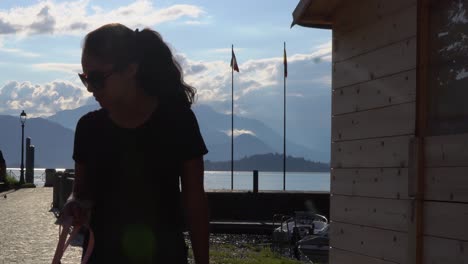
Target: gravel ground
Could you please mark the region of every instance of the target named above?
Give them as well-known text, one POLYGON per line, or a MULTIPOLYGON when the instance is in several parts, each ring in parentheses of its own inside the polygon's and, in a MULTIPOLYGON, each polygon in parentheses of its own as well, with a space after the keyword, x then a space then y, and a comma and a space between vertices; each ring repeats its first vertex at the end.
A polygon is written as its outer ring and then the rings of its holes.
MULTIPOLYGON (((17 191, 12 191, 0 193, 0 264, 7 263, 31 263, 38 264, 51 262, 58 238, 58 226, 55 224, 56 218, 54 214, 51 210, 52 192, 52 188, 47 188, 41 187, 32 189, 21 189, 17 191)), ((250 250, 249 245, 260 245, 269 246, 271 242, 269 236, 259 235, 242 235, 212 234, 210 238, 210 243, 212 247, 226 245, 235 246, 229 248, 236 251, 239 256, 244 256, 246 251, 250 250)), ((66 252, 63 258, 63 263, 79 263, 82 251, 81 247, 72 245, 66 252)), ((189 240, 187 239, 188 245, 190 246, 189 240)), ((189 263, 194 263, 192 259, 189 263)))
MULTIPOLYGON (((58 239, 58 226, 54 224, 56 220, 55 215, 51 212, 52 188, 34 188, 32 189, 21 189, 17 191, 9 191, 0 194, 0 264, 19 263, 31 263, 36 264, 51 263, 58 239)), ((78 263, 81 256, 81 248, 77 247, 70 247, 65 254, 62 263, 78 263)))

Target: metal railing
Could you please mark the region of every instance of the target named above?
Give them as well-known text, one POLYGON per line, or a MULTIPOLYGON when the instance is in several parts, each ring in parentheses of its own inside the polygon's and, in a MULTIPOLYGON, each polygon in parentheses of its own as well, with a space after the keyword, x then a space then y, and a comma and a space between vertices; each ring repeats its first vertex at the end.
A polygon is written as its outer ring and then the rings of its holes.
POLYGON ((7 176, 13 177, 17 179, 19 179, 19 175, 16 175, 13 170, 9 169, 11 170, 7 170, 7 176))
MULTIPOLYGON (((6 171, 6 175, 10 177, 12 177, 18 180, 20 179, 20 175, 14 172, 18 170, 14 170, 10 169, 6 171)), ((34 175, 34 179, 35 179, 39 178, 41 182, 45 182, 45 177, 46 175, 44 170, 38 177, 35 173, 34 175)))

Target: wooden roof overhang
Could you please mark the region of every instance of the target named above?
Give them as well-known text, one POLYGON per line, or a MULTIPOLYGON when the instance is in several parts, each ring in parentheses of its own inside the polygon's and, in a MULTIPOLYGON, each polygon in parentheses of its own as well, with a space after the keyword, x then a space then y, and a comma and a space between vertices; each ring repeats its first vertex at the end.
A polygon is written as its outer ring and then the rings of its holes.
POLYGON ((333 21, 333 14, 336 8, 343 0, 300 0, 300 1, 293 12, 293 21, 291 26, 298 25, 306 27, 320 28, 325 29, 331 29, 333 21))

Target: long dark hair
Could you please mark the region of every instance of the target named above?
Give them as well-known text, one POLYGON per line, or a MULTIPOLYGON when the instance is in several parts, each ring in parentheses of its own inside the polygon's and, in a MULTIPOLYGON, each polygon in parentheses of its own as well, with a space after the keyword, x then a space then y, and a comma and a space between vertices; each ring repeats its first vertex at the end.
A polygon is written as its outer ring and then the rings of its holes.
POLYGON ((179 64, 175 59, 170 49, 159 33, 151 29, 146 28, 141 31, 137 30, 134 31, 123 25, 116 23, 111 23, 103 26, 87 34, 84 40, 83 53, 96 58, 104 62, 113 64, 116 70, 122 70, 131 63, 137 63, 139 66, 136 76, 137 83, 145 92, 148 96, 154 96, 163 101, 184 103, 189 106, 194 102, 196 89, 184 82, 181 68, 179 64))

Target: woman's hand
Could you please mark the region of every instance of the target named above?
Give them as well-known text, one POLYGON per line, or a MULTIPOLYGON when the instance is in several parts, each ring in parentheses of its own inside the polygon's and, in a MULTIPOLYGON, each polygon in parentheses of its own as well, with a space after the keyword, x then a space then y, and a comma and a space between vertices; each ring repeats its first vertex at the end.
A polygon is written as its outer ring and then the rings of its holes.
POLYGON ((75 177, 73 185, 73 190, 71 195, 63 207, 57 221, 60 224, 65 222, 63 221, 72 221, 69 223, 74 226, 86 224, 89 222, 90 212, 92 205, 91 199, 89 193, 89 185, 87 182, 85 173, 86 169, 84 164, 76 162, 75 165, 75 177))
POLYGON ((80 226, 88 223, 92 204, 90 201, 86 201, 70 198, 65 204, 60 214, 58 219, 58 223, 61 224, 66 222, 71 221, 72 226, 80 226))

